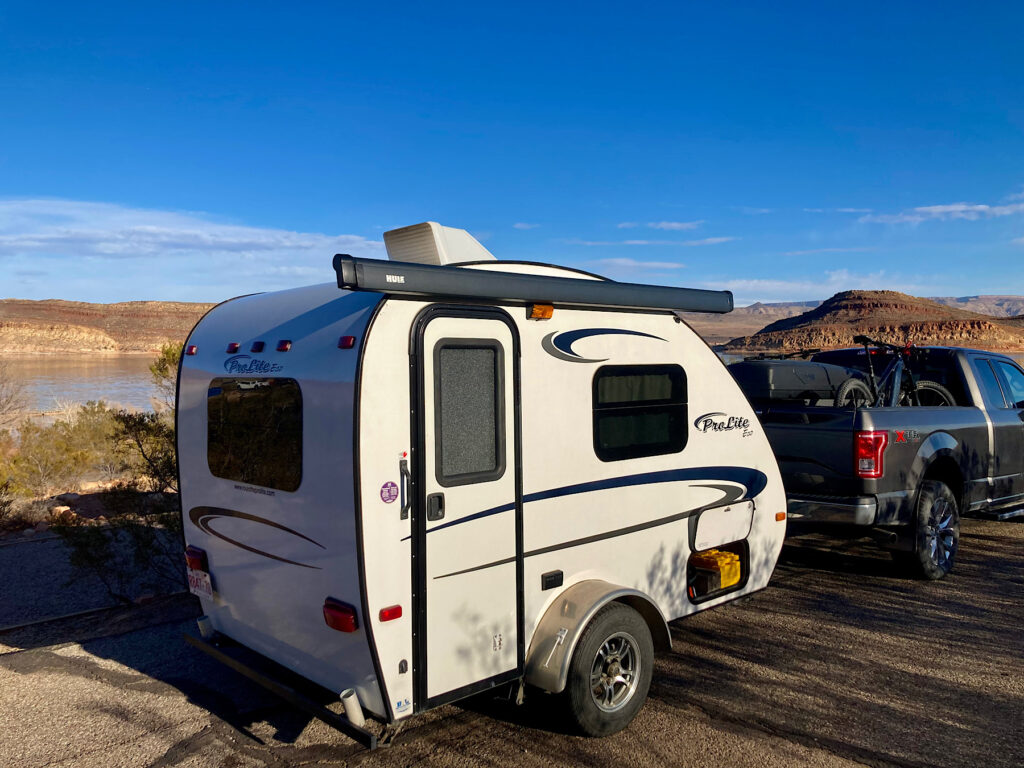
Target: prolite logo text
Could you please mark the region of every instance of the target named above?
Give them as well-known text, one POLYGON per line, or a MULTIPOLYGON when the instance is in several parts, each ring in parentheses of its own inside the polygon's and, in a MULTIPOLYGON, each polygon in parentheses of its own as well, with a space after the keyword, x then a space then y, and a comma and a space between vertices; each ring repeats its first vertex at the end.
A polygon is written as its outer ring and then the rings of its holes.
POLYGON ((724 413, 720 412, 713 412, 702 415, 694 421, 694 427, 703 433, 711 431, 715 432, 737 430, 746 430, 750 423, 748 419, 742 417, 728 416, 724 413))
POLYGON ((225 360, 224 367, 228 373, 233 375, 274 373, 283 370, 283 366, 279 364, 253 358, 248 355, 238 355, 225 360))
POLYGON ((385 274, 386 282, 391 283, 405 283, 405 276, 399 275, 385 274))

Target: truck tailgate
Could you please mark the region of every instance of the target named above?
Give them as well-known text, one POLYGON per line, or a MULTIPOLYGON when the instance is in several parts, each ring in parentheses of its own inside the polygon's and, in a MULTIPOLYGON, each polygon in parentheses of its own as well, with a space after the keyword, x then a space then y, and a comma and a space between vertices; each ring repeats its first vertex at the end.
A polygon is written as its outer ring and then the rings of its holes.
POLYGON ((778 461, 788 495, 853 496, 863 492, 863 481, 853 477, 854 410, 823 407, 781 407, 768 409, 759 413, 760 419, 778 461))

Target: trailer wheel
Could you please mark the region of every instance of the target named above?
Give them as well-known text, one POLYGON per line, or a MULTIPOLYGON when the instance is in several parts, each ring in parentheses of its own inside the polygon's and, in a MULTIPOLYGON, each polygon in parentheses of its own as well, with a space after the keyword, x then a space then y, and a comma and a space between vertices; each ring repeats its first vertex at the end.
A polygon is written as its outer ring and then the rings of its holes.
POLYGON ((650 629, 637 611, 621 603, 613 602, 601 609, 586 628, 574 652, 569 670, 565 695, 570 716, 580 731, 589 736, 606 736, 622 730, 631 722, 642 707, 647 697, 652 675, 654 650, 650 629))
POLYGON ((919 488, 914 527, 914 546, 912 551, 894 553, 916 576, 930 580, 939 580, 953 569, 959 541, 959 515, 956 497, 947 484, 937 481, 924 481, 919 488))

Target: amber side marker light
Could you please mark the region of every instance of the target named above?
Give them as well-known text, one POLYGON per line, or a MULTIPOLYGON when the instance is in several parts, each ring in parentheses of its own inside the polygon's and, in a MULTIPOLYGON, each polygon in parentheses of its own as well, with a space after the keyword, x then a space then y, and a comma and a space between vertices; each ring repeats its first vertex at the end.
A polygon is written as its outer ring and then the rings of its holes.
POLYGON ((533 304, 529 306, 528 319, 537 320, 544 320, 551 319, 553 315, 553 305, 545 304, 533 304))
POLYGON ((775 516, 775 520, 780 522, 786 520, 787 514, 786 512, 778 512, 775 516))

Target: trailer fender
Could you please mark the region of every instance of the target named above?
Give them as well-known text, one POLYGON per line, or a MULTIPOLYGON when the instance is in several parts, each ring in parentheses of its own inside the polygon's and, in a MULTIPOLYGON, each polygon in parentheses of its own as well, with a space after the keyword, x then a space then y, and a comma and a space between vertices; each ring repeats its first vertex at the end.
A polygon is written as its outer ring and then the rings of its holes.
POLYGON ((565 689, 569 667, 575 648, 585 628, 600 609, 612 601, 622 602, 637 610, 649 626, 656 651, 671 649, 671 635, 666 621, 660 610, 649 596, 635 589, 612 584, 602 580, 586 580, 569 586, 549 606, 537 625, 526 658, 525 680, 529 684, 551 693, 560 693, 565 689))

